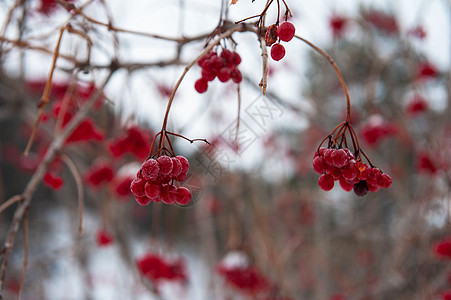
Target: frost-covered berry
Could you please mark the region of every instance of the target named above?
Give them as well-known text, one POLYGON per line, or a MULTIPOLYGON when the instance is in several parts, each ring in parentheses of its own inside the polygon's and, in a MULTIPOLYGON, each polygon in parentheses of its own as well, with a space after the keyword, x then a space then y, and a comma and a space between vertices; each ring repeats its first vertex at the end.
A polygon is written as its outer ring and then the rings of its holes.
POLYGON ((189 169, 189 161, 183 156, 180 155, 175 157, 181 162, 182 168, 181 174, 182 173, 187 173, 189 169))
POLYGON ((137 196, 135 197, 137 202, 137 203, 143 206, 145 206, 149 204, 152 200, 152 199, 146 196, 137 196))
POLYGON ((388 174, 382 173, 378 175, 378 185, 383 188, 387 188, 391 186, 392 182, 392 181, 391 177, 388 174))
POLYGON ((142 164, 141 169, 141 178, 145 181, 151 181, 156 179, 157 178, 160 171, 160 167, 158 163, 155 159, 149 159, 142 164))
POLYGON ((163 185, 163 187, 161 189, 161 201, 166 204, 175 204, 177 198, 176 187, 172 185, 163 185))
POLYGON ((171 158, 168 156, 165 155, 158 157, 157 160, 158 163, 160 168, 160 172, 159 173, 164 176, 170 175, 172 171, 173 167, 173 163, 171 158))
POLYGON ((159 184, 155 182, 147 182, 145 185, 144 190, 145 194, 148 198, 152 199, 160 197, 161 193, 161 184, 159 184))
POLYGON ((182 173, 176 177, 175 180, 179 182, 181 182, 185 181, 187 177, 187 173, 182 173))
POLYGON ((339 149, 334 151, 333 151, 331 155, 332 164, 336 167, 338 168, 342 168, 343 167, 349 163, 348 154, 344 149, 339 149))
POLYGON ((343 168, 342 175, 346 180, 351 181, 355 180, 359 175, 359 170, 355 167, 355 163, 351 163, 349 164, 343 168))
POLYGON ((314 171, 318 173, 318 174, 322 174, 326 173, 327 169, 327 167, 324 161, 324 160, 323 156, 318 156, 314 158, 313 163, 313 167, 314 171))
POLYGON ((130 186, 130 189, 135 196, 139 196, 140 197, 145 196, 144 187, 146 183, 145 181, 140 178, 135 178, 132 182, 130 186))
POLYGON ((349 192, 353 190, 354 186, 355 185, 351 183, 344 178, 342 176, 339 180, 340 185, 343 190, 349 192))
POLYGON ((180 205, 187 205, 191 200, 191 196, 192 198, 191 192, 185 187, 178 187, 176 190, 176 203, 180 205))
POLYGON ((173 167, 170 176, 171 178, 175 178, 176 177, 182 173, 182 165, 180 161, 176 157, 172 157, 171 159, 173 163, 173 167))
POLYGON ((319 187, 325 191, 331 191, 334 186, 334 178, 329 174, 324 174, 320 176, 318 181, 319 187))

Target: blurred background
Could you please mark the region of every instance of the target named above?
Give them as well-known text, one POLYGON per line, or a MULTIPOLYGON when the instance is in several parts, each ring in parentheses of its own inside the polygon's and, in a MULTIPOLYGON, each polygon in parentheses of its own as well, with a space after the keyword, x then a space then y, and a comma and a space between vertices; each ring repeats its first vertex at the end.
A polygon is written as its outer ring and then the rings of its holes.
MULTIPOLYGON (((334 59, 348 86, 351 99, 351 122, 361 145, 373 164, 391 176, 393 185, 362 197, 342 190, 337 182, 329 193, 320 189, 311 161, 322 140, 346 117, 346 96, 330 63, 298 38, 284 44, 287 53, 281 61, 268 60, 268 88, 265 96, 259 88, 262 72, 262 50, 256 32, 237 32, 214 49, 229 48, 241 56, 242 83, 211 81, 206 92, 199 95, 193 85, 201 75, 201 68, 195 64, 182 80, 169 115, 168 130, 192 139, 205 137, 211 145, 170 136, 176 153, 188 157, 191 168, 183 185, 191 190, 192 200, 186 207, 153 202, 147 206, 138 205, 128 187, 144 160, 157 149, 151 149, 152 138, 161 128, 170 95, 185 67, 199 55, 222 20, 234 22, 262 13, 266 1, 198 1, 36 0, 4 0, 0 2, 0 235, 3 248, 18 202, 7 206, 9 198, 23 193, 57 136, 99 89, 112 66, 118 68, 93 107, 55 155, 35 190, 26 216, 27 230, 19 229, 0 294, 5 299, 49 299, 382 299, 451 299, 451 189, 450 171, 451 145, 451 2, 446 0, 412 1, 285 1, 291 11, 296 34, 319 46, 334 59), (35 123, 61 29, 65 27, 51 84, 50 98, 39 123, 29 155, 23 155, 35 123), (79 230, 80 215, 84 229, 79 230)), ((268 8, 265 25, 273 25, 277 18, 277 1, 268 8)), ((281 15, 285 13, 284 1, 280 1, 281 15)), ((4 252, 0 251, 0 260, 4 263, 4 252)), ((257 18, 245 21, 251 25, 257 18)))

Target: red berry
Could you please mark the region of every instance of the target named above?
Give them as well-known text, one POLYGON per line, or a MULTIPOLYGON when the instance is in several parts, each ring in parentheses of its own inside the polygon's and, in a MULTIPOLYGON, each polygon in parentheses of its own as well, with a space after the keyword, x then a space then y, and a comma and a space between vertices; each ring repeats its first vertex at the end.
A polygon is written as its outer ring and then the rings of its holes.
POLYGON ((144 189, 145 195, 146 196, 151 199, 157 198, 160 197, 162 188, 161 184, 152 182, 147 182, 145 185, 144 189))
POLYGON ((241 63, 241 59, 240 55, 236 52, 232 52, 231 62, 232 62, 234 66, 236 66, 240 64, 241 63))
POLYGON ((219 81, 224 82, 228 81, 231 77, 231 70, 229 68, 225 67, 222 67, 218 72, 217 76, 219 80, 219 81))
POLYGON ((278 43, 279 44, 274 44, 271 48, 271 56, 273 60, 278 61, 282 59, 285 55, 285 50, 284 46, 278 43))
POLYGON ((157 183, 163 184, 167 184, 173 179, 175 178, 171 177, 171 174, 167 175, 165 175, 159 174, 159 175, 155 181, 157 183))
POLYGON ((187 205, 191 200, 191 196, 192 198, 191 192, 185 187, 178 187, 176 190, 177 197, 176 198, 176 203, 180 205, 187 205))
POLYGON ((350 192, 349 191, 353 190, 354 186, 355 185, 351 183, 346 180, 345 178, 341 177, 339 180, 340 185, 344 191, 350 192))
POLYGON ((145 206, 149 204, 152 200, 156 202, 160 201, 154 200, 146 196, 137 196, 135 197, 137 202, 137 203, 143 206, 145 206))
POLYGON ((151 181, 156 179, 157 178, 160 171, 160 167, 158 163, 155 159, 149 159, 142 164, 141 169, 141 178, 145 181, 151 181))
POLYGON ((201 57, 197 63, 201 68, 204 68, 204 64, 207 59, 207 55, 205 55, 201 57))
POLYGON ((207 59, 203 62, 202 69, 208 72, 213 71, 214 69, 214 63, 212 59, 210 58, 207 59))
POLYGON ((342 174, 343 178, 344 178, 349 181, 352 181, 357 178, 359 174, 359 170, 355 168, 355 163, 351 163, 349 164, 343 168, 342 174))
POLYGON ((323 153, 324 159, 325 164, 328 166, 334 166, 333 164, 332 155, 335 151, 335 149, 325 149, 323 153))
POLYGON ((278 37, 277 32, 277 27, 276 25, 272 25, 268 27, 265 38, 266 44, 266 46, 270 46, 274 44, 277 40, 278 37))
POLYGON ((182 172, 180 173, 187 173, 189 169, 189 161, 183 156, 180 155, 175 157, 181 162, 182 168, 182 172))
POLYGON ((157 158, 158 165, 159 163, 160 170, 159 174, 164 175, 162 176, 167 176, 171 174, 173 168, 173 164, 172 159, 168 156, 164 155, 157 158))
POLYGON ((194 86, 196 91, 199 93, 203 93, 207 91, 208 87, 208 82, 206 78, 202 77, 196 81, 194 86))
POLYGON ((232 81, 238 84, 239 83, 242 81, 242 75, 240 71, 236 68, 235 68, 233 69, 232 69, 231 73, 231 77, 232 81))
POLYGON ((368 184, 375 185, 377 186, 378 184, 378 180, 379 176, 381 173, 379 169, 377 168, 372 168, 368 174, 366 180, 368 184))
POLYGON ((213 70, 209 71, 205 70, 202 70, 201 73, 201 78, 197 81, 195 82, 199 82, 200 80, 200 79, 204 79, 207 83, 208 86, 208 81, 212 81, 216 78, 217 74, 217 70, 213 70))
POLYGON ((363 181, 363 180, 358 183, 354 185, 354 192, 356 195, 361 197, 366 195, 368 192, 368 187, 366 181, 363 181))
POLYGON ((172 185, 164 185, 161 190, 161 201, 166 204, 172 204, 176 203, 177 195, 176 191, 176 187, 172 185))
POLYGON ((216 55, 217 56, 212 57, 212 59, 213 65, 215 70, 218 70, 223 67, 225 62, 223 61, 225 60, 220 57, 216 55))
POLYGON ((170 175, 171 178, 175 178, 176 177, 182 173, 182 165, 180 161, 175 157, 171 157, 171 159, 173 163, 173 167, 172 171, 170 175))
POLYGON ((371 192, 377 192, 380 188, 377 184, 376 182, 376 184, 372 184, 368 182, 367 183, 368 191, 371 192))
POLYGON ((313 159, 314 158, 315 158, 319 156, 324 156, 324 151, 327 149, 323 147, 320 147, 318 151, 315 151, 313 159))
POLYGON ((313 161, 313 167, 314 171, 320 174, 326 173, 327 169, 327 167, 324 161, 324 160, 323 156, 317 156, 313 161))
POLYGON ((325 191, 331 191, 334 186, 334 178, 329 174, 324 174, 320 176, 318 181, 319 187, 325 191))
POLYGON ((329 170, 329 172, 332 176, 334 179, 335 180, 339 180, 342 176, 342 170, 341 168, 331 167, 329 170))
POLYGON ((187 173, 181 173, 180 175, 175 178, 175 180, 179 182, 183 182, 186 178, 187 177, 187 173))
POLYGON ((134 195, 140 197, 145 196, 144 187, 146 183, 145 181, 140 178, 135 178, 132 182, 130 186, 130 189, 134 195))
POLYGON ((380 173, 378 177, 378 185, 383 188, 387 188, 391 186, 392 182, 392 181, 391 177, 388 174, 384 173, 380 173))
POLYGON ((333 151, 331 155, 332 164, 336 167, 339 168, 341 168, 345 166, 349 163, 348 154, 344 149, 339 149, 334 151, 333 151))
POLYGON ((232 51, 231 51, 227 49, 223 49, 220 55, 220 57, 224 59, 224 60, 228 62, 229 61, 231 60, 232 56, 233 56, 232 51))
POLYGON ((277 32, 278 33, 278 37, 283 41, 288 42, 294 37, 295 33, 295 27, 292 23, 288 22, 283 22, 283 23, 279 25, 277 32))

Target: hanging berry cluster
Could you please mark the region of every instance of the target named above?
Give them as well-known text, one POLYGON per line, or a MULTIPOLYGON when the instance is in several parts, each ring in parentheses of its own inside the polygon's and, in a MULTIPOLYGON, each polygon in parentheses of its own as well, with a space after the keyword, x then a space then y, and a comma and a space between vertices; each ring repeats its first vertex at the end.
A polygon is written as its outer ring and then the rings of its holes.
POLYGON ((130 189, 135 196, 137 202, 142 205, 147 205, 151 202, 161 202, 168 204, 172 204, 187 205, 191 200, 191 193, 186 187, 177 187, 173 185, 173 181, 181 182, 186 179, 189 168, 189 162, 184 156, 173 156, 161 155, 157 159, 149 158, 148 160, 144 161, 135 179, 131 182, 130 189))
POLYGON ((320 188, 326 191, 330 191, 334 187, 335 181, 339 181, 341 188, 346 191, 354 190, 356 196, 363 196, 370 192, 375 192, 382 188, 386 188, 390 187, 392 180, 390 176, 374 166, 360 147, 354 131, 350 124, 346 121, 336 127, 332 133, 325 138, 316 151, 313 160, 313 168, 320 176, 318 182, 320 188), (348 149, 347 132, 351 138, 354 151, 348 149), (362 162, 361 155, 365 157, 369 164, 362 162), (328 141, 328 147, 320 147, 325 141, 328 141))
POLYGON ((195 83, 194 87, 198 93, 203 93, 207 91, 208 87, 208 82, 213 81, 216 77, 222 82, 226 82, 230 80, 238 84, 242 81, 242 75, 238 67, 241 61, 241 58, 237 52, 233 52, 227 49, 223 49, 219 56, 214 49, 204 56, 198 61, 198 65, 202 68, 201 77, 195 83))
POLYGON ((271 58, 276 61, 280 60, 284 57, 286 52, 284 46, 279 42, 281 41, 288 42, 292 40, 295 35, 295 26, 290 22, 286 21, 279 25, 277 23, 268 27, 265 38, 266 44, 267 46, 271 46, 271 58))

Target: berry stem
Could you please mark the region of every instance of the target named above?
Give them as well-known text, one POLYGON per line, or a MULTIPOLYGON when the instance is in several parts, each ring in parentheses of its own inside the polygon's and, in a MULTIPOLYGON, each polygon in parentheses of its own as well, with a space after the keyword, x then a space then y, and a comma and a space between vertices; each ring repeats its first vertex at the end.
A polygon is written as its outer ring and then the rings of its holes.
POLYGON ((170 149, 170 153, 171 151, 172 156, 175 156, 174 150, 171 142, 168 136, 168 132, 166 130, 165 133, 165 138, 167 139, 170 149))
POLYGON ((348 125, 348 129, 350 130, 351 136, 351 137, 355 151, 360 151, 360 147, 358 139, 356 134, 353 128, 349 123, 348 125))
POLYGON ((261 22, 262 17, 264 16, 269 8, 273 1, 274 0, 269 0, 266 5, 263 11, 258 15, 251 16, 243 19, 239 21, 236 21, 235 24, 238 24, 248 20, 251 19, 259 17, 260 18, 256 25, 258 26, 261 22))
POLYGON ((317 52, 327 59, 334 69, 338 77, 346 96, 347 106, 347 112, 345 121, 348 123, 350 122, 351 114, 351 105, 349 93, 348 89, 342 75, 335 62, 330 55, 329 55, 323 50, 314 44, 307 40, 301 37, 296 35, 295 37, 307 44, 317 52))
POLYGON ((291 18, 292 14, 291 11, 288 6, 285 0, 282 0, 282 1, 284 4, 286 9, 285 16, 285 21, 287 21, 288 14, 291 18))
POLYGON ((374 166, 369 158, 362 149, 359 149, 360 153, 363 154, 363 155, 366 159, 371 167, 372 168, 374 168, 374 166))
POLYGON ((27 144, 26 148, 24 152, 24 156, 28 156, 30 150, 34 140, 36 134, 37 128, 44 112, 46 106, 50 100, 51 85, 55 68, 56 68, 56 62, 59 55, 59 51, 63 34, 67 30, 68 26, 67 25, 60 28, 60 32, 58 38, 53 54, 53 58, 52 63, 50 70, 44 89, 43 94, 38 105, 39 112, 32 129, 31 135, 27 144))
POLYGON ((190 139, 182 135, 175 133, 167 131, 166 130, 166 134, 168 134, 176 136, 184 139, 190 142, 191 143, 198 141, 204 142, 210 145, 210 143, 205 139, 199 139, 201 138, 194 139, 190 139))

